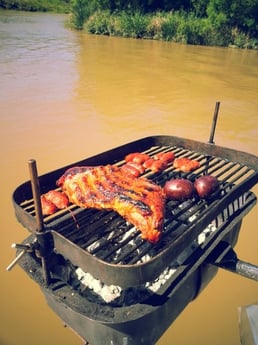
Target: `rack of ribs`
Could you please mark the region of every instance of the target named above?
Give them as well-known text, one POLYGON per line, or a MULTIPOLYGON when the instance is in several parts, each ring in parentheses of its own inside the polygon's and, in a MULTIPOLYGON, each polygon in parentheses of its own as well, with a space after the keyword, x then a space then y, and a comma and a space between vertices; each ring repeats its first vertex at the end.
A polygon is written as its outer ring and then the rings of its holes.
POLYGON ((80 207, 87 208, 114 210, 127 221, 135 226, 141 232, 142 238, 152 243, 156 243, 159 239, 161 235, 163 225, 165 208, 165 195, 162 188, 146 178, 142 177, 134 177, 115 165, 107 165, 103 166, 92 166, 74 167, 69 169, 58 179, 57 184, 67 196, 70 202, 75 204, 80 207))

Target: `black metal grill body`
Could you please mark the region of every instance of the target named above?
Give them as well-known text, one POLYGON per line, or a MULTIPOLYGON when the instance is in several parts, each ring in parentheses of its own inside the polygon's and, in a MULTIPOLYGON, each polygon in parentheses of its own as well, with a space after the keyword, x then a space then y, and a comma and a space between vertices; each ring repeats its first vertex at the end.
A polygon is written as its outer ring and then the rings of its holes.
POLYGON ((167 202, 166 209, 164 233, 160 242, 154 245, 142 240, 138 231, 114 212, 82 209, 73 205, 51 216, 44 218, 44 231, 39 234, 35 214, 35 210, 30 181, 18 187, 13 194, 13 203, 17 218, 32 234, 23 242, 27 245, 33 243, 36 238, 40 246, 34 251, 25 253, 18 263, 25 271, 41 288, 49 305, 61 319, 86 341, 93 345, 153 345, 182 311, 201 291, 213 278, 230 249, 235 246, 241 226, 242 219, 256 204, 256 197, 250 190, 258 181, 258 158, 250 154, 199 142, 168 136, 158 136, 144 138, 54 171, 39 177, 41 194, 56 188, 55 182, 67 169, 73 166, 115 164, 119 166, 123 164, 125 155, 132 152, 146 152, 151 155, 172 150, 177 157, 188 157, 200 161, 200 168, 191 173, 180 173, 171 166, 161 173, 153 174, 147 171, 146 176, 162 186, 169 178, 184 177, 193 181, 201 175, 208 174, 216 176, 220 182, 220 190, 205 201, 195 197, 184 202, 167 202), (176 268, 172 276, 156 291, 129 305, 121 304, 97 303, 98 299, 86 298, 80 290, 68 278, 70 265, 74 268, 79 267, 104 283, 119 285, 125 290, 131 287, 145 286, 145 282, 152 282, 168 266, 176 268), (51 281, 49 285, 45 284, 43 263, 37 256, 37 249, 48 258, 51 281), (211 223, 216 229, 199 244, 198 238, 211 223), (183 253, 188 253, 182 261, 183 253), (189 254, 188 249, 195 248, 189 254), (217 266, 211 265, 215 260, 217 266))
MULTIPOLYGON (((32 254, 27 254, 20 260, 19 264, 32 279, 40 286, 51 309, 71 328, 81 337, 87 342, 92 345, 112 345, 116 344, 137 345, 154 345, 171 324, 187 306, 216 275, 218 268, 212 265, 207 264, 206 260, 209 254, 216 250, 216 244, 223 240, 228 242, 232 247, 236 243, 241 225, 241 217, 232 222, 218 232, 216 241, 204 244, 178 267, 176 271, 170 279, 157 292, 137 303, 129 306, 112 307, 112 305, 95 303, 84 297, 75 289, 61 279, 54 279, 48 287, 45 286, 42 268, 39 261, 32 254)), ((24 242, 32 242, 31 237, 24 242)))
MULTIPOLYGON (((113 212, 79 208, 73 205, 67 210, 63 210, 49 217, 44 218, 44 227, 51 239, 51 250, 55 250, 73 263, 107 284, 115 284, 125 288, 138 285, 154 279, 164 270, 167 265, 177 259, 178 255, 193 243, 201 232, 212 222, 218 229, 232 221, 241 213, 246 213, 255 203, 255 198, 249 191, 258 181, 258 159, 253 155, 213 145, 170 136, 157 136, 141 139, 49 173, 39 177, 41 194, 56 188, 55 182, 63 174, 65 170, 73 166, 115 164, 119 166, 123 164, 125 155, 132 152, 144 152, 153 155, 159 152, 173 151, 177 157, 187 157, 200 161, 200 168, 191 173, 183 173, 176 170, 171 166, 161 173, 155 174, 148 172, 145 176, 162 186, 169 178, 184 177, 192 181, 204 174, 212 174, 220 180, 220 191, 207 200, 200 200, 195 197, 185 202, 167 202, 164 231, 162 239, 158 244, 154 245, 142 240, 138 231, 132 230, 132 226, 124 221, 120 216, 113 212), (148 254, 148 260, 144 259, 148 254)), ((31 232, 37 232, 34 206, 30 184, 29 180, 15 190, 13 197, 13 202, 17 219, 31 232)), ((213 235, 216 240, 216 232, 213 235)))

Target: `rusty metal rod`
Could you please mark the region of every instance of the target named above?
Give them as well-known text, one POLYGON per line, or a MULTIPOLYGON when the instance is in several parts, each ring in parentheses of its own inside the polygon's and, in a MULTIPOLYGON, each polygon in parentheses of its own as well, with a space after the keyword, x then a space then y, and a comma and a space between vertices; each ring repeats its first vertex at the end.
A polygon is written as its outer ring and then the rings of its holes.
POLYGON ((213 118, 212 125, 210 133, 210 137, 208 143, 213 144, 215 144, 214 139, 215 132, 217 121, 220 105, 220 103, 218 100, 215 105, 215 108, 213 118))
POLYGON ((22 250, 31 251, 31 247, 27 244, 19 244, 13 243, 11 246, 11 248, 18 249, 22 250))
POLYGON ((42 232, 44 231, 43 222, 43 217, 41 204, 40 197, 40 189, 36 162, 34 159, 30 159, 28 162, 30 175, 32 191, 35 209, 36 215, 37 230, 38 232, 42 232))
MULTIPOLYGON (((41 204, 40 193, 40 187, 39 182, 36 162, 34 159, 30 159, 28 162, 31 181, 32 192, 33 196, 34 203, 36 215, 37 232, 40 234, 44 234, 43 216, 41 204)), ((44 253, 42 254, 41 255, 41 260, 44 279, 46 285, 48 286, 50 282, 50 272, 48 266, 48 262, 45 253, 44 253)), ((42 245, 42 237, 41 235, 40 245, 42 245)), ((43 248, 43 252, 45 252, 45 248, 43 248)))
POLYGON ((26 250, 22 250, 15 258, 6 268, 7 271, 10 271, 23 256, 26 252, 26 250))
POLYGON ((10 271, 19 261, 27 252, 31 252, 32 251, 32 247, 28 244, 19 244, 13 243, 11 246, 11 248, 17 249, 21 250, 17 255, 14 260, 10 263, 6 269, 8 271, 10 271))

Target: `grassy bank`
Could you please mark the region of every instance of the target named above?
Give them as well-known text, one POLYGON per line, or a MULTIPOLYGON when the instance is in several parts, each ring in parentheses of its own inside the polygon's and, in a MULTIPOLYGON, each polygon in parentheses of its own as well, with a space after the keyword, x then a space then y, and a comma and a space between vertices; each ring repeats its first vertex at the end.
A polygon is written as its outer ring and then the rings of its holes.
POLYGON ((99 1, 83 0, 0 0, 0 8, 30 11, 48 11, 66 13, 70 13, 70 20, 69 25, 76 29, 83 30, 88 33, 94 34, 116 36, 131 38, 161 40, 176 42, 185 44, 202 45, 258 49, 257 26, 257 20, 253 19, 254 15, 250 17, 242 18, 238 25, 236 21, 229 20, 227 16, 207 10, 206 15, 195 10, 183 10, 144 12, 137 10, 107 10, 99 9, 100 5, 96 5, 99 1))
POLYGON ((29 11, 38 11, 45 12, 49 11, 59 13, 69 13, 70 9, 70 1, 68 0, 0 0, 0 8, 7 9, 29 11))
POLYGON ((143 14, 139 11, 129 12, 112 13, 108 11, 96 11, 90 16, 86 18, 83 24, 83 30, 91 34, 95 34, 126 37, 130 38, 151 39, 177 42, 185 44, 236 47, 241 48, 258 49, 258 41, 256 37, 251 37, 246 33, 240 30, 236 27, 230 27, 223 23, 213 22, 208 18, 199 18, 192 13, 188 13, 183 11, 165 12, 158 12, 154 14, 143 14))

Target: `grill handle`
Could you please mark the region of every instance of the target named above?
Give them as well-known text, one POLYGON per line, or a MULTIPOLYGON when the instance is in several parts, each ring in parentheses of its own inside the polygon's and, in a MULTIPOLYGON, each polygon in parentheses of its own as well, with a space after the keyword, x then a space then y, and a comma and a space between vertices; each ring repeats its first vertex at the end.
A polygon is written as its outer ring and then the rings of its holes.
POLYGON ((220 268, 224 269, 242 276, 253 280, 258 281, 258 266, 252 264, 238 259, 237 255, 232 248, 228 243, 222 241, 216 249, 209 258, 209 263, 210 263, 220 268))
POLYGON ((19 250, 21 250, 20 251, 15 258, 8 266, 6 269, 8 271, 10 271, 19 261, 24 255, 24 254, 32 252, 35 248, 35 243, 27 244, 19 244, 13 243, 10 247, 19 250))
POLYGON ((236 263, 236 273, 241 275, 247 278, 254 279, 252 280, 258 281, 258 266, 242 261, 238 259, 236 263))
POLYGON ((220 103, 218 100, 215 105, 215 108, 213 118, 212 125, 210 133, 210 137, 208 143, 213 144, 215 144, 214 139, 215 132, 217 121, 219 111, 220 103))
POLYGON ((7 268, 6 266, 6 270, 9 271, 13 268, 24 255, 26 253, 27 249, 23 249, 15 258, 8 266, 7 268))

